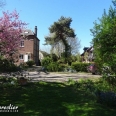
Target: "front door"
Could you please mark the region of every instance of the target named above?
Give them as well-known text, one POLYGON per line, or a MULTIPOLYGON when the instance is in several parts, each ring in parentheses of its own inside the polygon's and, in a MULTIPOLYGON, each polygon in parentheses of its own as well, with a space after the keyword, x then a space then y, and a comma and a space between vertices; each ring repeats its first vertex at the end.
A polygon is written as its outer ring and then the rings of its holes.
POLYGON ((24 62, 27 62, 28 60, 28 55, 24 55, 24 62))

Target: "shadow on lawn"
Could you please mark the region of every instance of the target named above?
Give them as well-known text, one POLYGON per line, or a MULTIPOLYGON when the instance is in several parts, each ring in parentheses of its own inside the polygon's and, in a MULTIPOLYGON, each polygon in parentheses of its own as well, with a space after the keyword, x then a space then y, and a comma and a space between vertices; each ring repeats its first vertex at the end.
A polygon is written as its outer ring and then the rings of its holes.
POLYGON ((1 88, 0 93, 0 106, 7 106, 10 104, 20 107, 18 109, 18 113, 0 113, 1 116, 7 116, 5 115, 12 116, 116 116, 116 111, 112 109, 110 109, 106 107, 96 103, 95 100, 92 95, 90 95, 86 94, 86 91, 79 89, 75 90, 73 86, 66 85, 62 83, 50 83, 41 82, 37 83, 31 83, 24 87, 19 87, 21 86, 15 87, 11 87, 1 88))

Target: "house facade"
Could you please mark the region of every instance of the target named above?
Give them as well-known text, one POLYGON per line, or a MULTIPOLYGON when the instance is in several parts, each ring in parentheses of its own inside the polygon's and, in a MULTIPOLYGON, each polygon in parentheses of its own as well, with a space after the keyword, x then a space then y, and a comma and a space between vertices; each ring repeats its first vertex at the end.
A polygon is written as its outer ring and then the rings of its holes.
POLYGON ((23 36, 23 38, 20 42, 19 48, 18 51, 18 60, 16 64, 19 65, 22 63, 24 63, 30 60, 33 60, 34 61, 36 65, 40 65, 38 64, 39 62, 39 43, 40 41, 37 36, 37 26, 35 26, 35 32, 32 31, 28 29, 24 30, 23 31, 21 35, 23 36))
POLYGON ((94 60, 93 49, 94 51, 93 46, 89 47, 84 47, 83 51, 84 49, 84 51, 81 55, 81 61, 83 62, 90 63, 88 62, 93 62, 94 60))

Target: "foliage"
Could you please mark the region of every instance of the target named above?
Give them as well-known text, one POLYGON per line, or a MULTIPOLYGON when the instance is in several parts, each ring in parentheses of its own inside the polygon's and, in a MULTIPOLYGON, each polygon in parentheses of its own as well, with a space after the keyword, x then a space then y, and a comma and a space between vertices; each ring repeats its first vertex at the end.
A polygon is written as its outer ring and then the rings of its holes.
POLYGON ((80 54, 76 54, 78 55, 71 55, 70 57, 66 58, 68 64, 71 65, 72 62, 80 62, 81 60, 80 54))
POLYGON ((14 11, 11 13, 10 14, 7 10, 7 12, 3 12, 3 17, 0 17, 0 32, 1 30, 0 35, 0 50, 1 54, 7 56, 5 57, 10 57, 13 53, 17 51, 19 44, 22 38, 21 33, 24 28, 25 25, 28 25, 20 20, 19 19, 19 15, 16 10, 14 11))
POLYGON ((0 79, 1 86, 7 85, 5 86, 10 86, 18 84, 17 82, 17 78, 15 77, 9 77, 8 75, 6 76, 1 76, 0 79))
POLYGON ((77 82, 74 83, 75 89, 80 88, 84 90, 86 94, 86 95, 90 94, 95 98, 97 103, 102 104, 109 107, 116 107, 116 87, 112 88, 113 87, 109 85, 106 81, 101 78, 102 79, 98 79, 100 80, 94 82, 91 80, 81 80, 77 82))
POLYGON ((111 67, 110 68, 107 64, 103 64, 102 73, 103 74, 102 78, 106 81, 109 83, 107 84, 112 84, 110 85, 115 86, 116 84, 116 76, 112 70, 111 67))
POLYGON ((27 66, 26 62, 22 62, 22 64, 21 62, 19 66, 21 70, 23 70, 27 69, 28 66, 27 66))
POLYGON ((69 67, 67 64, 60 63, 61 68, 62 66, 62 71, 63 71, 69 67))
POLYGON ((42 60, 41 64, 42 62, 42 66, 47 67, 52 61, 53 63, 52 58, 48 57, 46 57, 43 59, 42 60))
POLYGON ((60 59, 59 58, 57 62, 61 64, 65 64, 65 59, 66 58, 62 57, 60 59))
POLYGON ((74 37, 76 36, 73 29, 70 27, 70 25, 72 21, 73 20, 69 17, 70 18, 66 18, 62 16, 57 22, 53 22, 55 23, 49 28, 50 34, 49 36, 45 37, 45 44, 47 44, 51 45, 52 49, 53 50, 55 46, 59 44, 59 43, 63 43, 63 47, 64 45, 63 50, 62 52, 65 52, 65 58, 69 56, 70 54, 70 45, 69 45, 67 40, 65 39, 68 37, 74 37))
POLYGON ((77 71, 70 66, 68 66, 64 68, 64 72, 66 72, 75 73, 77 71))
POLYGON ((102 78, 98 81, 99 82, 94 85, 95 89, 94 93, 95 92, 97 102, 111 107, 116 107, 116 88, 111 85, 109 85, 109 84, 106 80, 105 78, 105 80, 102 78))
POLYGON ((59 63, 68 64, 70 67, 72 62, 76 62, 76 61, 80 62, 81 59, 79 54, 75 55, 72 55, 66 58, 65 58, 63 53, 62 52, 61 58, 59 58, 57 62, 59 63))
POLYGON ((47 70, 53 72, 57 72, 62 70, 62 68, 59 63, 55 62, 51 62, 47 67, 47 70))
POLYGON ((76 82, 72 79, 71 78, 67 80, 69 81, 66 82, 66 84, 71 85, 75 85, 76 82))
POLYGON ((72 62, 80 62, 81 61, 81 57, 80 53, 78 53, 76 54, 71 56, 72 58, 72 62))
MULTIPOLYGON (((103 68, 104 64, 108 67, 109 67, 107 71, 105 72, 103 72, 103 78, 106 78, 107 82, 109 82, 111 84, 115 85, 116 83, 116 77, 115 79, 116 71, 116 43, 115 45, 116 41, 116 28, 115 30, 116 26, 116 8, 110 7, 107 14, 105 10, 104 11, 104 12, 101 18, 99 18, 99 23, 95 22, 94 21, 94 26, 91 30, 93 37, 92 43, 94 47, 95 61, 101 69, 102 71, 102 66, 103 68)), ((116 1, 113 1, 114 7, 116 3, 116 1)))
POLYGON ((116 93, 110 91, 108 92, 98 91, 97 93, 96 91, 97 102, 98 102, 102 104, 104 104, 111 107, 116 107, 116 93))
POLYGON ((0 72, 8 72, 17 71, 18 69, 19 68, 7 59, 1 58, 0 59, 0 72))
POLYGON ((89 64, 91 63, 87 63, 77 62, 72 62, 72 63, 71 67, 77 71, 77 72, 81 71, 82 72, 87 72, 87 66, 91 65, 89 64))
POLYGON ((115 31, 116 25, 116 9, 114 9, 111 7, 110 7, 108 12, 107 14, 105 10, 102 16, 100 20, 99 18, 99 23, 95 22, 94 24, 94 28, 92 30, 91 28, 92 35, 93 33, 93 38, 92 42, 94 46, 95 56, 95 57, 96 62, 100 62, 99 63, 101 67, 104 63, 106 63, 111 67, 113 72, 116 72, 116 69, 114 68, 116 64, 116 47, 115 42, 116 44, 116 39, 115 34, 116 36, 116 29, 115 31))
POLYGON ((30 60, 25 63, 30 67, 31 67, 36 63, 32 60, 30 60))
POLYGON ((53 62, 56 62, 58 59, 57 55, 53 53, 50 54, 51 57, 53 62))

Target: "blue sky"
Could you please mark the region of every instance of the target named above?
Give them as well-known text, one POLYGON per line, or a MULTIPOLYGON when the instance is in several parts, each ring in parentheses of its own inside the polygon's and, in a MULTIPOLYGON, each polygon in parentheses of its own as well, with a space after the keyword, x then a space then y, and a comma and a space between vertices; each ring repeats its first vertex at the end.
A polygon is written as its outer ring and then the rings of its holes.
POLYGON ((25 23, 29 23, 28 28, 34 31, 34 27, 37 26, 38 28, 38 37, 40 40, 40 49, 46 51, 48 48, 43 45, 44 43, 44 37, 49 34, 49 32, 48 28, 56 21, 62 16, 67 17, 71 17, 73 21, 72 22, 71 27, 74 29, 77 36, 81 43, 80 53, 84 52, 83 51, 83 47, 89 47, 91 42, 92 38, 90 31, 91 28, 93 28, 93 22, 99 18, 97 17, 101 17, 103 13, 103 11, 105 8, 107 12, 109 8, 112 4, 111 0, 5 0, 7 4, 6 5, 0 12, 0 16, 2 16, 2 11, 4 11, 8 10, 12 12, 15 8, 19 14, 21 20, 27 22, 25 23))

